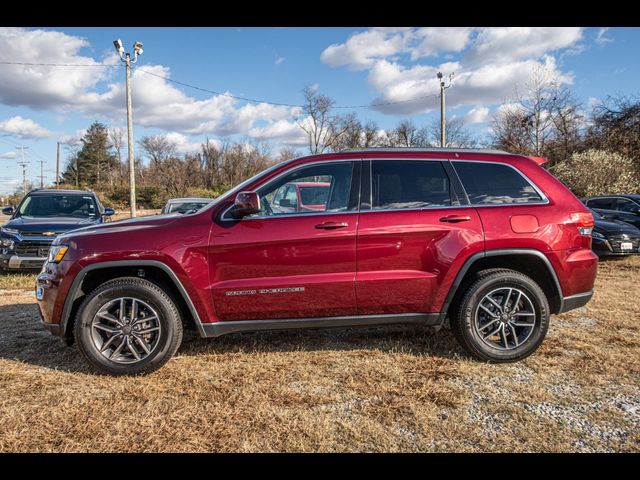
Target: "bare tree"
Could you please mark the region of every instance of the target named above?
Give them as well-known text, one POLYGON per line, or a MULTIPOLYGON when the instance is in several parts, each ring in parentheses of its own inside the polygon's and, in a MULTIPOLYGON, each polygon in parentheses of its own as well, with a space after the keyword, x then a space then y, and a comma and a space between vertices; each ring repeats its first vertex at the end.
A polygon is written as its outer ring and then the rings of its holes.
MULTIPOLYGON (((445 147, 466 148, 476 148, 479 142, 467 128, 463 118, 457 117, 446 120, 445 128, 446 134, 446 142, 445 147)), ((427 139, 430 146, 440 146, 441 132, 441 121, 438 119, 432 122, 430 126, 427 139)))
MULTIPOLYGON (((579 127, 581 123, 579 112, 580 106, 567 87, 562 87, 558 79, 553 77, 549 69, 545 67, 538 67, 533 72, 522 93, 516 88, 514 97, 495 115, 492 124, 494 146, 516 153, 541 156, 555 153, 564 158, 571 153, 579 136, 579 127)), ((558 159, 554 158, 552 164, 558 159)))
MULTIPOLYGON (((119 181, 123 179, 125 175, 123 171, 122 153, 122 149, 124 145, 124 131, 120 128, 108 128, 109 141, 111 146, 115 152, 115 154, 118 164, 118 175, 119 181)), ((109 172, 110 186, 112 189, 114 184, 113 179, 113 172, 109 172)))
POLYGON ((427 147, 431 146, 428 139, 429 135, 428 129, 424 127, 418 128, 411 120, 405 119, 400 122, 394 129, 389 130, 385 130, 382 142, 384 146, 397 147, 427 147))
POLYGON ((318 154, 333 149, 335 150, 339 139, 348 127, 348 122, 346 122, 339 116, 332 113, 332 108, 334 104, 334 100, 327 96, 318 93, 314 88, 308 86, 303 89, 304 103, 303 112, 307 117, 297 122, 300 127, 306 134, 308 138, 308 146, 310 154, 318 154))
POLYGON ((161 162, 177 155, 177 147, 175 143, 168 140, 167 136, 163 135, 156 135, 154 136, 145 136, 138 142, 144 152, 154 164, 159 164, 161 162))
POLYGON ((376 146, 380 143, 378 125, 372 120, 362 123, 354 112, 343 116, 339 117, 337 122, 338 126, 338 130, 341 134, 335 141, 332 146, 332 150, 339 151, 348 149, 365 148, 376 146))

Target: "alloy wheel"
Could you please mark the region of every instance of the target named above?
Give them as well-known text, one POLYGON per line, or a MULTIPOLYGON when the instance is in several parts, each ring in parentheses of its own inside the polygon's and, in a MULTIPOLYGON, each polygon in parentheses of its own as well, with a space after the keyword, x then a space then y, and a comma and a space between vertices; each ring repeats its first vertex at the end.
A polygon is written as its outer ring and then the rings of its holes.
POLYGON ((536 312, 532 302, 525 292, 517 288, 509 287, 503 287, 491 291, 482 298, 476 309, 474 327, 482 341, 490 347, 502 350, 513 350, 526 342, 533 332, 536 324, 536 312))
POLYGON ((139 299, 130 297, 122 297, 108 301, 96 313, 91 323, 91 338, 96 349, 105 357, 111 361, 121 364, 126 364, 138 362, 148 357, 158 345, 161 332, 161 326, 158 314, 149 304, 139 299))

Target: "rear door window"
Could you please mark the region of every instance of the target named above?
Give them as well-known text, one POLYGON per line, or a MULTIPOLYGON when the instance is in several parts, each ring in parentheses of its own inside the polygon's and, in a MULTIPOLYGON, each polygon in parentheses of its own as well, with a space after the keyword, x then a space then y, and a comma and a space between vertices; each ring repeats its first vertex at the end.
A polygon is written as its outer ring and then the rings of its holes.
POLYGON ((474 205, 483 205, 525 203, 541 203, 543 199, 530 182, 514 168, 506 164, 465 161, 452 161, 454 166, 467 193, 470 203, 474 205))
POLYGON ((436 206, 448 206, 452 205, 450 181, 440 161, 400 160, 372 160, 371 178, 373 209, 401 209, 420 208, 436 206))

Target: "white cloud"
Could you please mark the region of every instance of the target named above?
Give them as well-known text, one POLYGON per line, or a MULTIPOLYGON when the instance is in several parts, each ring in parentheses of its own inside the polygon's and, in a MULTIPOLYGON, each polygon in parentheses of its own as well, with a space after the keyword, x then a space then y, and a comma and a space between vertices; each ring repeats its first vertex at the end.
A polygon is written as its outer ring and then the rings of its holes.
MULTIPOLYGON (((75 145, 80 144, 82 139, 86 133, 86 129, 78 129, 73 134, 65 135, 61 136, 58 141, 64 145, 75 145)), ((126 143, 126 134, 124 134, 124 139, 126 143)))
POLYGON ((609 31, 609 27, 603 27, 598 30, 595 41, 596 43, 601 45, 614 42, 612 38, 605 36, 608 31, 609 31))
POLYGON ((334 67, 341 66, 347 66, 352 69, 358 70, 367 68, 373 65, 376 60, 396 54, 403 48, 405 40, 404 29, 399 33, 394 29, 390 30, 374 29, 353 34, 344 44, 334 44, 326 48, 322 53, 320 58, 324 62, 334 67))
POLYGON ((465 123, 471 124, 478 123, 483 123, 487 122, 490 116, 488 107, 483 107, 479 106, 471 109, 464 115, 465 123))
POLYGON ((10 134, 21 139, 29 139, 46 138, 52 135, 52 132, 41 126, 32 120, 20 116, 16 116, 0 122, 0 131, 10 134))
POLYGON ((284 120, 280 120, 263 127, 255 127, 249 131, 249 136, 259 140, 277 140, 286 145, 295 146, 302 146, 307 144, 307 139, 306 135, 302 129, 297 123, 284 120))
POLYGON ((176 132, 168 132, 165 136, 168 141, 176 145, 176 150, 180 153, 184 154, 189 153, 193 153, 198 152, 201 148, 201 142, 190 142, 186 136, 180 133, 176 132))
POLYGON ((13 151, 10 151, 0 154, 0 158, 5 159, 13 159, 17 157, 17 153, 13 151))
POLYGON ((463 50, 468 44, 473 29, 464 27, 430 27, 418 29, 415 34, 415 38, 419 43, 411 49, 411 56, 412 60, 425 56, 432 56, 444 52, 457 52, 463 50))
POLYGON ((279 65, 283 63, 285 61, 285 57, 279 56, 278 56, 275 61, 275 65, 279 65))
MULTIPOLYGON (((171 75, 170 68, 160 65, 138 65, 132 76, 134 119, 135 124, 183 134, 231 135, 245 134, 261 123, 269 124, 298 116, 298 109, 266 104, 249 104, 225 95, 212 95, 203 99, 190 96, 167 80, 171 75)), ((121 69, 83 67, 30 67, 9 65, 0 69, 0 102, 11 105, 51 110, 58 114, 79 113, 89 116, 104 116, 120 120, 125 116, 125 95, 121 69)), ((26 62, 43 63, 88 64, 107 63, 120 66, 120 61, 115 53, 109 53, 100 61, 80 54, 81 50, 90 46, 86 39, 61 32, 46 30, 29 30, 21 28, 0 28, 0 60, 11 61, 17 57, 26 62)))
POLYGON ((582 28, 578 27, 502 27, 498 28, 486 28, 480 29, 469 55, 468 60, 475 63, 493 61, 513 61, 517 59, 527 59, 536 58, 556 50, 569 47, 582 39, 582 28))
POLYGON ((556 51, 563 52, 576 47, 582 39, 582 28, 486 28, 432 28, 396 30, 372 29, 352 35, 345 43, 331 45, 321 55, 322 60, 332 66, 346 66, 352 69, 368 70, 368 82, 378 92, 378 96, 371 102, 376 110, 387 114, 408 115, 427 112, 438 107, 439 84, 435 74, 440 71, 446 76, 455 71, 452 89, 447 90, 447 106, 454 107, 467 105, 477 108, 502 102, 513 94, 516 85, 523 85, 534 71, 543 68, 560 83, 572 83, 572 73, 562 71, 553 55, 556 51), (453 60, 445 62, 416 60, 440 55, 453 60), (450 52, 455 52, 458 57, 451 57, 450 52))

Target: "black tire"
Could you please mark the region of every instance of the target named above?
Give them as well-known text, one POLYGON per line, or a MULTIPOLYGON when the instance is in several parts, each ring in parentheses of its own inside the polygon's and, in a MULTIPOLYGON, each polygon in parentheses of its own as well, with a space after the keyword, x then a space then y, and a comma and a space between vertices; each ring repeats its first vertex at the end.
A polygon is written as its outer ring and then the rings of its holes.
POLYGON ((160 368, 171 358, 180 346, 182 339, 183 327, 179 311, 169 295, 158 285, 148 280, 135 277, 121 277, 107 282, 99 286, 87 295, 79 308, 74 325, 74 336, 80 352, 93 367, 100 372, 112 375, 124 375, 147 374, 160 368), (144 302, 156 311, 160 327, 160 332, 154 347, 148 355, 140 360, 129 363, 120 363, 111 360, 101 353, 93 340, 91 324, 96 314, 104 305, 113 300, 122 297, 131 297, 144 302))
MULTIPOLYGON (((538 284, 528 276, 516 271, 505 269, 492 269, 478 272, 474 278, 462 286, 463 290, 450 311, 450 321, 453 334, 464 349, 472 356, 480 360, 498 363, 514 362, 524 359, 533 353, 543 341, 548 329, 550 313, 548 299, 538 284), (489 345, 489 341, 482 339, 476 319, 476 311, 480 311, 479 304, 486 295, 501 288, 513 288, 523 292, 531 303, 535 313, 534 328, 522 328, 523 336, 529 334, 519 346, 513 337, 519 337, 520 334, 507 337, 505 343, 499 340, 495 347, 489 345), (509 343, 510 337, 513 347, 503 349, 498 347, 509 343)), ((484 331, 492 330, 494 326, 501 324, 497 323, 484 331)), ((504 297, 510 296, 506 293, 504 297)))

